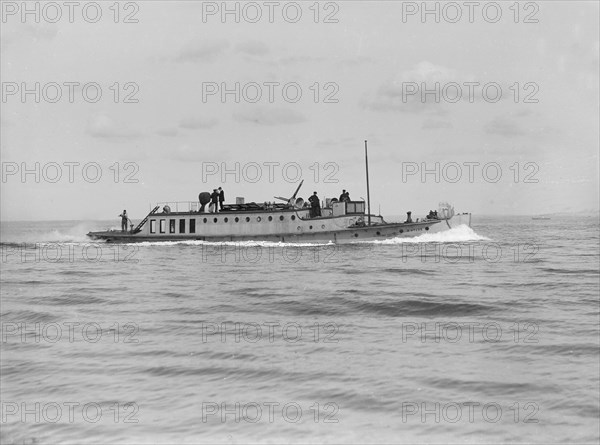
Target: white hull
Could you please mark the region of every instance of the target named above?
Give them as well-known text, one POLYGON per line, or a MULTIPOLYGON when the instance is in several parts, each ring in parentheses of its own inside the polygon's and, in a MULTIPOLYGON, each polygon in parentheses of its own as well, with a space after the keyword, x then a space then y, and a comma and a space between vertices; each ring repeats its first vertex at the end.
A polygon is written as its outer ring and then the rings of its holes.
POLYGON ((175 241, 196 240, 217 242, 246 241, 302 242, 331 242, 339 244, 390 238, 419 236, 428 233, 437 233, 464 224, 470 226, 470 214, 455 215, 447 220, 423 220, 407 223, 387 223, 379 216, 371 215, 371 225, 368 225, 368 217, 364 215, 327 216, 316 218, 309 218, 306 210, 279 211, 200 213, 159 213, 151 216, 139 233, 113 231, 88 233, 91 238, 115 242, 175 241))

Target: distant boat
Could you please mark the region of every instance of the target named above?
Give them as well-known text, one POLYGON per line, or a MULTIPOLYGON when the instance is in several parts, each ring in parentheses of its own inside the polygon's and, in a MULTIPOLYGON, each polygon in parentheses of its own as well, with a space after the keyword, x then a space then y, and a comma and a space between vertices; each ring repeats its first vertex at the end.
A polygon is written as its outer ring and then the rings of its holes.
POLYGON ((551 220, 551 217, 545 216, 536 216, 532 217, 532 220, 551 220))

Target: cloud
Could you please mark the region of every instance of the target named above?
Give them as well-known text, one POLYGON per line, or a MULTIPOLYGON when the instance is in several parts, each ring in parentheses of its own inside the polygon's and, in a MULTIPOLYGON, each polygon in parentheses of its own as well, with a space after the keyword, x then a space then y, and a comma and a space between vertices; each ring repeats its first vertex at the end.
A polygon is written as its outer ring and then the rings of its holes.
POLYGON ((93 117, 87 122, 86 132, 91 136, 97 138, 102 138, 116 140, 134 139, 140 136, 138 132, 128 128, 121 122, 117 122, 105 115, 101 114, 93 117))
POLYGON ((1 35, 2 46, 7 46, 15 43, 19 41, 24 41, 30 44, 35 44, 41 41, 51 41, 58 35, 58 25, 49 23, 42 21, 41 23, 34 25, 27 23, 18 23, 18 26, 13 27, 9 24, 3 24, 1 35))
POLYGON ((234 114, 234 119, 240 122, 246 122, 261 125, 284 125, 301 123, 307 121, 303 114, 297 111, 286 108, 269 108, 264 107, 260 108, 255 108, 234 114))
POLYGON ((177 56, 175 60, 179 62, 206 62, 213 61, 218 58, 218 56, 224 53, 229 47, 229 43, 224 40, 218 40, 214 41, 195 41, 189 42, 185 45, 183 47, 177 56))
POLYGON ((298 64, 321 63, 332 60, 329 58, 303 55, 299 56, 295 56, 285 57, 279 60, 277 64, 286 65, 298 64))
POLYGON ((218 124, 218 120, 214 118, 186 118, 179 123, 179 127, 182 128, 191 130, 206 129, 212 128, 218 124))
POLYGON ((170 159, 182 161, 186 162, 191 161, 198 161, 202 159, 202 158, 207 159, 206 158, 200 149, 193 148, 186 144, 185 144, 168 151, 168 158, 170 159))
POLYGON ((178 135, 180 131, 176 128, 170 127, 172 128, 166 128, 157 130, 156 133, 162 136, 167 137, 174 137, 178 135))
MULTIPOLYGON (((411 69, 400 73, 396 78, 380 85, 371 97, 364 99, 361 103, 365 108, 377 111, 395 111, 411 113, 418 113, 439 110, 445 103, 443 99, 436 103, 434 94, 428 94, 423 98, 421 89, 435 90, 436 82, 440 84, 440 92, 444 85, 454 81, 460 85, 471 80, 470 76, 461 75, 455 70, 447 67, 435 65, 426 61, 422 61, 411 69)), ((461 88, 463 101, 468 99, 468 89, 461 88)), ((448 93, 453 99, 457 94, 456 89, 449 89, 448 93)))
MULTIPOLYGON (((341 149, 361 147, 362 148, 364 143, 365 135, 361 135, 361 137, 351 136, 342 137, 338 138, 329 138, 316 141, 315 144, 318 147, 337 148, 341 149)), ((383 141, 376 135, 372 133, 366 134, 366 138, 371 146, 379 146, 383 145, 383 141)))
POLYGON ((236 52, 242 53, 253 56, 263 56, 269 53, 269 48, 265 43, 258 41, 248 41, 237 44, 235 48, 236 52))
POLYGON ((364 56, 357 56, 355 57, 342 59, 336 62, 339 66, 346 67, 354 67, 362 65, 375 65, 377 64, 376 60, 370 57, 364 56))
POLYGON ((6 128, 13 125, 13 122, 8 118, 4 115, 0 116, 0 128, 6 128))
POLYGON ((494 134, 506 137, 514 137, 526 134, 525 130, 513 119, 509 117, 495 117, 492 121, 487 123, 484 127, 485 132, 489 134, 494 134))
POLYGON ((445 128, 453 128, 452 122, 429 119, 426 119, 423 123, 421 127, 423 129, 429 130, 445 128))
MULTIPOLYGON (((187 144, 183 144, 175 148, 164 151, 164 157, 170 160, 175 160, 185 162, 200 162, 214 159, 216 151, 214 148, 198 147, 193 147, 187 144)), ((220 149, 219 154, 220 157, 227 156, 227 152, 220 149)))

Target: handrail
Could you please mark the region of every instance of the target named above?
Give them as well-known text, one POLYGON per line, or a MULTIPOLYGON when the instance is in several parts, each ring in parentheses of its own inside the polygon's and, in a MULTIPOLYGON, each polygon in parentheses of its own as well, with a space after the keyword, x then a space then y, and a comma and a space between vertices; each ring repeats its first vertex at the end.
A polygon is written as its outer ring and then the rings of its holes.
POLYGON ((192 211, 196 212, 200 209, 200 205, 198 201, 167 201, 163 202, 157 202, 154 204, 150 204, 150 208, 157 206, 163 207, 165 206, 169 206, 172 212, 192 212, 192 211))

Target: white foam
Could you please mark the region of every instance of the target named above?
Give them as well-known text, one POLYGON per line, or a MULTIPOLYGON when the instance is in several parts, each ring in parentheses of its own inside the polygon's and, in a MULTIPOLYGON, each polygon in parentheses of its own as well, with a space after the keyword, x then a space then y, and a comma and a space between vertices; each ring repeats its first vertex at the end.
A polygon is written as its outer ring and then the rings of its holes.
MULTIPOLYGON (((16 235, 14 242, 39 243, 43 244, 47 243, 76 244, 89 243, 93 241, 85 235, 90 231, 90 224, 80 223, 70 227, 63 227, 46 231, 28 231, 16 235)), ((7 238, 12 238, 9 234, 7 238)))
POLYGON ((399 237, 390 239, 382 240, 365 241, 365 243, 386 244, 395 245, 393 244, 414 243, 448 243, 463 242, 486 241, 490 241, 489 238, 479 235, 470 227, 466 225, 461 225, 445 231, 434 233, 428 233, 414 237, 399 237))
MULTIPOLYGON (((454 228, 444 231, 436 233, 428 233, 414 237, 400 237, 382 240, 358 241, 351 244, 376 244, 391 245, 407 243, 449 243, 464 242, 491 241, 486 237, 477 234, 473 229, 466 225, 461 225, 454 228)), ((248 247, 262 247, 266 248, 275 247, 315 247, 335 244, 331 241, 318 243, 294 243, 259 241, 225 241, 221 242, 192 240, 183 240, 181 241, 150 241, 134 243, 139 246, 169 246, 184 245, 195 246, 225 246, 248 247)))
POLYGON ((266 248, 273 247, 312 247, 323 246, 333 244, 331 241, 318 243, 289 243, 281 242, 259 241, 225 241, 219 242, 213 241, 191 240, 183 240, 181 241, 152 241, 136 242, 135 244, 139 246, 172 246, 179 245, 202 246, 224 246, 247 247, 262 247, 266 248))

